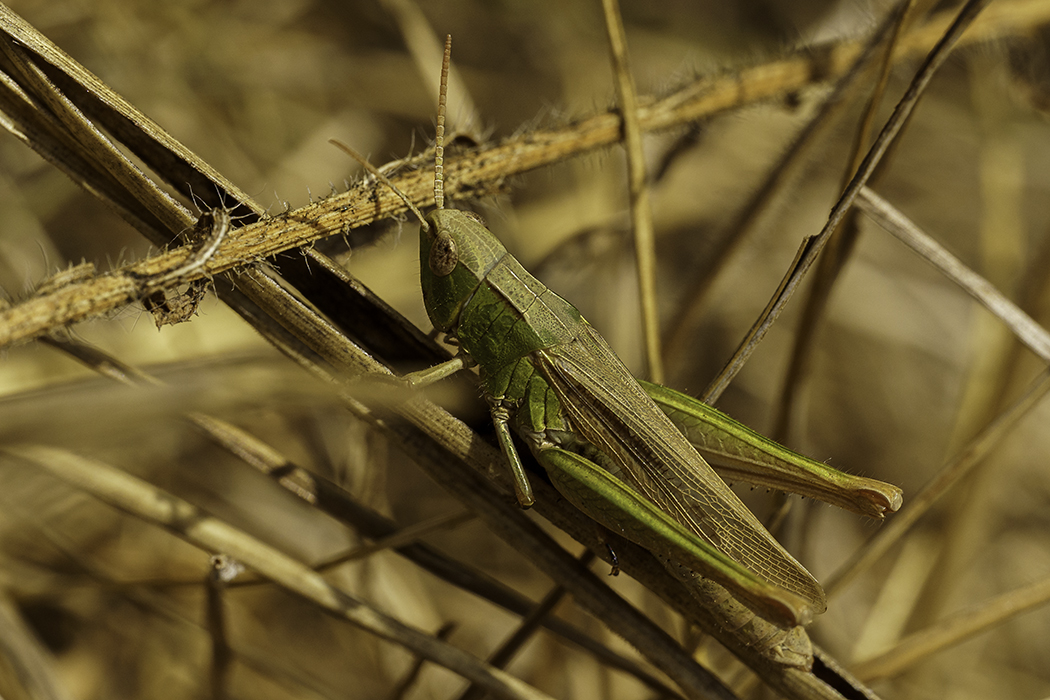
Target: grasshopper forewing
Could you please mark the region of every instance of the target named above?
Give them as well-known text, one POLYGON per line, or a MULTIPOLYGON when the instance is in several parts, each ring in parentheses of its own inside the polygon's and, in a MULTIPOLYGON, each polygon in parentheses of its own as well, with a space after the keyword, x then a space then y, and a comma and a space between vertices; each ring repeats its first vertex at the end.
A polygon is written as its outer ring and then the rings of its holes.
MULTIPOLYGON (((618 476, 699 538, 778 589, 792 594, 805 604, 795 606, 794 623, 799 624, 826 609, 823 591, 813 577, 773 538, 656 405, 598 333, 584 320, 577 330, 577 341, 539 353, 537 361, 577 433, 623 471, 618 476)), ((732 589, 737 581, 711 576, 732 589)))

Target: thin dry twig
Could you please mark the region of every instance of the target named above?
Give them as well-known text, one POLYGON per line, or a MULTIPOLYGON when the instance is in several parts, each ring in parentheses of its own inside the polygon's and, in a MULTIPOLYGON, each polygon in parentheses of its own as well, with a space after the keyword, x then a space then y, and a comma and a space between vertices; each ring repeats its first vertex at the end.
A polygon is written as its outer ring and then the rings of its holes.
POLYGON ((1032 383, 1024 395, 977 434, 964 448, 942 467, 935 477, 917 494, 909 498, 907 506, 899 512, 825 582, 825 590, 829 598, 838 593, 891 549, 919 518, 924 514, 953 486, 1004 440, 1007 435, 1050 391, 1050 373, 1044 373, 1032 383))
POLYGON ((229 695, 228 689, 234 656, 229 641, 226 599, 226 584, 240 572, 241 565, 225 555, 214 555, 211 560, 206 582, 206 622, 211 642, 210 688, 212 700, 225 700, 229 695))
POLYGON ((870 177, 914 109, 930 80, 947 58, 957 41, 990 0, 968 0, 948 30, 930 53, 859 167, 857 173, 832 209, 827 222, 819 234, 808 239, 800 246, 797 256, 764 310, 745 336, 734 355, 703 393, 701 399, 707 403, 715 402, 743 366, 787 304, 831 235, 837 228, 859 192, 870 177))
MULTIPOLYGON (((389 700, 402 700, 416 683, 425 665, 425 659, 417 659, 410 670, 392 691, 389 696, 389 700)), ((446 623, 435 633, 435 637, 441 640, 447 640, 455 630, 457 626, 455 623, 446 623)))
POLYGON ((992 283, 971 269, 908 218, 890 203, 873 191, 865 187, 858 194, 856 205, 881 226, 935 267, 980 303, 1005 324, 1021 342, 1046 363, 1050 363, 1050 333, 997 289, 992 283))
POLYGON ((476 517, 471 511, 460 511, 439 516, 401 529, 387 537, 379 539, 370 544, 361 546, 332 556, 314 565, 315 570, 323 572, 352 561, 360 560, 382 551, 399 548, 423 538, 429 534, 436 532, 450 530, 474 519, 476 517))
MULTIPOLYGON (((855 211, 851 211, 832 235, 818 261, 813 283, 807 292, 788 366, 771 437, 782 442, 787 438, 794 405, 806 373, 806 363, 836 282, 849 259, 858 237, 855 211)), ((868 145, 878 109, 888 84, 892 66, 892 56, 907 23, 912 17, 915 0, 902 0, 889 18, 892 30, 884 48, 879 74, 854 138, 847 169, 843 174, 842 189, 856 173, 868 145)), ((887 161, 881 165, 884 172, 887 161)))
MULTIPOLYGON (((858 54, 849 69, 841 76, 814 114, 796 135, 777 162, 767 173, 762 183, 739 209, 737 215, 727 228, 725 242, 712 256, 717 260, 713 274, 698 276, 684 296, 684 302, 670 323, 665 347, 668 364, 672 363, 687 350, 689 333, 698 315, 706 305, 708 294, 715 287, 717 279, 749 238, 766 211, 807 160, 805 156, 830 129, 850 104, 849 95, 857 89, 861 80, 868 72, 868 67, 877 56, 877 49, 885 43, 899 16, 899 6, 897 11, 889 12, 858 54)), ((892 56, 892 51, 885 53, 888 61, 892 56)))
POLYGON ((888 651, 873 658, 855 664, 852 670, 857 677, 868 682, 895 675, 933 654, 962 642, 1031 609, 1044 605, 1050 600, 1050 579, 1045 579, 958 612, 927 628, 906 637, 888 651))
MULTIPOLYGON (((814 75, 834 79, 850 66, 864 46, 859 42, 845 42, 748 69, 729 77, 703 78, 661 99, 641 99, 637 119, 643 132, 670 128, 759 101, 782 97, 812 83, 814 75)), ((405 205, 393 194, 360 186, 299 209, 233 230, 198 276, 214 275, 405 211, 405 205)), ((609 111, 560 128, 536 131, 447 160, 449 190, 468 197, 498 192, 509 177, 614 144, 620 140, 620 115, 609 111)), ((197 182, 197 191, 210 198, 211 189, 260 213, 261 209, 237 189, 34 30, 10 10, 0 4, 0 27, 57 70, 62 70, 121 118, 139 124, 167 150, 152 157, 170 163, 181 157, 180 176, 171 180, 180 187, 197 182)), ((80 285, 70 285, 52 295, 35 296, 0 313, 0 349, 33 338, 51 330, 123 307, 139 298, 138 284, 126 274, 117 272, 80 285)), ((965 36, 967 41, 978 41, 1018 32, 1050 19, 1050 10, 1045 3, 1030 1, 999 4, 965 36)), ((191 259, 192 251, 178 248, 125 269, 141 279, 173 271, 191 259)), ((947 17, 939 15, 901 41, 898 60, 928 49, 945 28, 947 17)), ((152 214, 96 185, 97 173, 81 176, 66 169, 77 181, 117 205, 122 214, 143 230, 151 229, 144 219, 152 214)), ((429 204, 433 194, 428 172, 410 172, 392 180, 418 206, 429 204)), ((22 121, 1 120, 8 129, 53 161, 66 162, 68 150, 54 151, 30 128, 22 121)), ((152 191, 145 193, 151 202, 166 201, 158 220, 170 223, 166 228, 176 233, 189 227, 193 221, 175 213, 186 209, 152 191)), ((107 128, 128 138, 125 122, 110 122, 107 128)), ((159 147, 136 142, 141 154, 151 153, 159 147)), ((418 165, 425 159, 416 157, 406 165, 418 165)))
POLYGON ((38 445, 3 447, 5 454, 35 467, 44 469, 70 484, 87 491, 107 503, 163 528, 206 551, 224 553, 292 592, 313 602, 330 612, 382 638, 398 644, 479 684, 500 697, 537 700, 548 697, 511 675, 488 666, 462 651, 380 612, 327 582, 322 576, 289 556, 181 499, 106 463, 82 457, 62 449, 38 445))
MULTIPOLYGON (((487 659, 488 663, 498 668, 505 668, 527 642, 535 636, 545 618, 549 617, 556 606, 564 599, 568 592, 563 586, 556 586, 547 593, 534 610, 502 644, 487 659)), ((472 685, 460 696, 459 700, 477 700, 484 697, 484 690, 477 686, 472 685)), ((588 566, 594 558, 592 550, 585 550, 579 558, 582 566, 588 566)))

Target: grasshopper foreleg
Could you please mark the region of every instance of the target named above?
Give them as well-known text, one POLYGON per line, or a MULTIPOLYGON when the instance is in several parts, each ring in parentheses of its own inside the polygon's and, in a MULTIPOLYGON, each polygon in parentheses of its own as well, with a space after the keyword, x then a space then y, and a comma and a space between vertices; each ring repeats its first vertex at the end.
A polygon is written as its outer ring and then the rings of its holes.
POLYGON ((438 382, 450 376, 463 369, 476 365, 468 356, 461 354, 449 360, 425 369, 403 375, 399 379, 409 387, 415 389, 425 387, 438 382))

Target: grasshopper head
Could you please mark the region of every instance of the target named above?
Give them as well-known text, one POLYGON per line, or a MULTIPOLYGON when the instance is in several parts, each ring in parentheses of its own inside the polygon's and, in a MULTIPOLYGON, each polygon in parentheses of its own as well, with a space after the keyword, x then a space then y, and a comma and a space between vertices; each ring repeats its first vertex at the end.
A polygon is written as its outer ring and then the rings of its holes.
POLYGON ((504 247, 475 214, 453 209, 438 209, 426 217, 431 229, 420 228, 420 257, 421 287, 427 312, 436 329, 447 332, 456 325, 462 308, 497 262, 507 253, 504 247))

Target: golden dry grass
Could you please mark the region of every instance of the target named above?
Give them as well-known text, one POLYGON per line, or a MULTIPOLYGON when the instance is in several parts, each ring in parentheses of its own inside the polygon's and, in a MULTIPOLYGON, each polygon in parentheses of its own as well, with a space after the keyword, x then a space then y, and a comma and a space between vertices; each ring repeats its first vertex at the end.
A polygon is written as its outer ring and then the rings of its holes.
MULTIPOLYGON (((416 66, 426 44, 408 13, 420 12, 433 33, 455 35, 453 62, 462 80, 449 96, 453 127, 487 141, 562 126, 613 106, 616 96, 600 3, 372 3, 268 2, 240 3, 26 0, 11 8, 273 214, 305 206, 361 171, 327 140, 338 137, 380 164, 423 150, 432 139, 437 65, 416 66)), ((158 329, 138 304, 74 326, 74 335, 165 380, 165 387, 121 388, 39 341, 11 347, 0 362, 0 433, 4 444, 45 443, 108 462, 178 495, 306 563, 320 562, 365 541, 210 442, 183 417, 199 411, 231 422, 407 526, 462 509, 398 450, 347 411, 335 393, 284 358, 211 295, 191 322, 158 329)), ((899 484, 912 497, 1038 376, 1044 365, 953 283, 862 217, 861 236, 818 325, 784 442, 835 467, 899 484)), ((211 695, 214 633, 206 615, 208 554, 17 461, 0 461, 0 560, 7 619, 26 623, 69 697, 185 698, 211 695)), ((697 394, 715 376, 770 297, 803 237, 818 233, 835 201, 873 76, 849 95, 841 115, 818 137, 726 262, 715 260, 752 195, 831 88, 816 71, 806 87, 708 116, 689 137, 681 126, 644 137, 650 173, 669 162, 651 188, 662 326, 668 332, 698 279, 718 276, 667 359, 668 385, 697 394)), ((989 8, 1007 19, 997 38, 960 47, 933 81, 874 188, 1032 315, 1047 323, 1050 138, 1046 126, 1048 69, 1041 3, 999 2, 989 8)), ((1050 572, 1050 452, 1045 407, 1039 404, 875 566, 843 590, 809 632, 847 667, 893 649, 902 638, 958 613, 973 620, 994 597, 1044 580, 1050 572)), ((527 268, 580 308, 634 370, 644 371, 623 151, 613 147, 516 175, 502 184, 503 195, 478 202, 490 226, 527 268)), ((849 3, 624 3, 623 9, 635 82, 640 96, 661 96, 704 75, 738 75, 821 43, 867 38, 885 12, 849 3)), ((415 664, 412 656, 271 585, 256 584, 224 592, 231 659, 224 682, 229 697, 391 697, 415 664)), ((59 269, 86 260, 103 270, 156 253, 139 233, 14 138, 0 138, 0 286, 17 302, 59 269)), ((1049 613, 1038 607, 944 650, 920 655, 872 683, 885 698, 1050 696, 1049 613)), ((391 552, 381 552, 333 571, 328 580, 404 622, 430 633, 452 623, 451 643, 484 659, 516 627, 517 617, 435 578, 391 552)), ((414 226, 394 223, 315 243, 424 330, 414 226)), ((542 631, 508 669, 555 698, 632 697, 649 690, 542 631)), ((761 431, 772 431, 805 294, 799 294, 719 402, 719 407, 761 431)), ((878 528, 827 506, 797 501, 785 540, 820 580, 827 580, 878 528)), ((424 540, 538 601, 552 583, 476 520, 427 534, 424 540)), ((675 635, 686 635, 676 615, 623 575, 610 584, 675 635)), ((405 697, 446 697, 462 689, 461 678, 427 663, 405 697)), ((921 51, 895 63, 876 125, 880 126, 919 65, 921 51)), ((705 645, 699 657, 747 694, 746 673, 715 645, 705 645)), ((634 652, 567 600, 555 612, 632 657, 634 652)), ((0 695, 31 698, 9 663, 0 662, 0 695)), ((763 518, 775 498, 739 489, 763 518)), ((449 401, 464 416, 480 412, 469 394, 449 401)))

